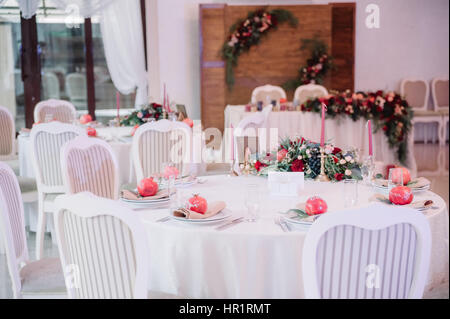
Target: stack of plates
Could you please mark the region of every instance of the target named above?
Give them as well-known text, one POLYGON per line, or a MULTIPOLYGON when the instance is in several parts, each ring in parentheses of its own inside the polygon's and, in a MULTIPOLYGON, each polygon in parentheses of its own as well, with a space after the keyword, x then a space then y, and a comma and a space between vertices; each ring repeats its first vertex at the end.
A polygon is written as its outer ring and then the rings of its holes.
POLYGON ((133 200, 129 199, 121 198, 122 201, 128 204, 139 207, 158 208, 162 208, 167 206, 168 205, 170 201, 170 197, 164 197, 166 198, 154 199, 145 199, 133 200))
POLYGON ((222 221, 230 217, 231 217, 231 211, 227 209, 223 209, 223 210, 215 215, 208 218, 200 219, 188 219, 184 217, 178 217, 171 214, 171 218, 175 220, 193 224, 201 224, 214 223, 220 221, 222 221))

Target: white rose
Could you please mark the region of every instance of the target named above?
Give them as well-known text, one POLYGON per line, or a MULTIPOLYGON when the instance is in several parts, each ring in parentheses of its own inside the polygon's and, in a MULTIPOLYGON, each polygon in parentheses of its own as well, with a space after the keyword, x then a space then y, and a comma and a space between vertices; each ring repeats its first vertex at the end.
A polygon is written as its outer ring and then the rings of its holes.
POLYGON ((306 152, 309 156, 310 153, 310 150, 308 150, 310 149, 306 150, 306 152))
POLYGON ((351 163, 354 163, 355 161, 353 159, 349 162, 351 163))
POLYGON ((302 156, 300 154, 298 157, 298 160, 301 160, 302 158, 302 156))
POLYGON ((348 169, 345 171, 345 175, 349 176, 352 175, 352 171, 348 169))
POLYGON ((346 156, 345 159, 348 163, 349 162, 352 160, 352 157, 350 156, 346 156))
POLYGON ((342 159, 341 159, 339 163, 343 165, 344 164, 346 164, 346 160, 342 159))

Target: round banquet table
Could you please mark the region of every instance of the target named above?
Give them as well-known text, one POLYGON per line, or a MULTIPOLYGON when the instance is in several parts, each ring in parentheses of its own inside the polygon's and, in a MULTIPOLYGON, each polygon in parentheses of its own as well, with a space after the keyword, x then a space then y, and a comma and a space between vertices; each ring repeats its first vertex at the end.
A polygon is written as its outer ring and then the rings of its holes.
MULTIPOLYGON (((338 183, 323 183, 305 180, 305 188, 298 197, 272 197, 268 191, 266 178, 253 176, 230 177, 222 175, 203 177, 204 183, 181 189, 185 196, 194 193, 198 193, 210 202, 218 200, 225 201, 234 218, 245 215, 244 201, 246 184, 258 184, 261 195, 261 210, 259 219, 255 222, 243 222, 220 231, 214 228, 224 221, 211 224, 197 225, 172 219, 165 222, 155 222, 168 215, 169 209, 135 209, 136 213, 144 224, 147 231, 149 244, 149 274, 148 289, 175 294, 189 298, 304 298, 301 261, 302 259, 302 247, 307 231, 293 228, 291 232, 285 232, 274 222, 277 212, 285 211, 299 202, 304 202, 309 196, 318 195, 327 201, 330 213, 344 208, 342 197, 342 185, 338 183)), ((432 250, 427 291, 449 279, 449 245, 448 213, 446 205, 442 198, 430 191, 415 194, 415 199, 432 199, 437 209, 431 209, 425 212, 431 227, 432 235, 432 250)), ((358 201, 355 207, 363 207, 369 205, 369 199, 373 194, 371 187, 360 184, 358 188, 358 201)))

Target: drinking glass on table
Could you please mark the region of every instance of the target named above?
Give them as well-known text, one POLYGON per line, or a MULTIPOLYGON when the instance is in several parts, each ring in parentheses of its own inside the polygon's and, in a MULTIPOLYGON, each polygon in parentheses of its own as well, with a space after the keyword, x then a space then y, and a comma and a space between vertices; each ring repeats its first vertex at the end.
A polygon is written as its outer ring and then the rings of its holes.
POLYGON ((245 197, 245 205, 247 209, 247 213, 245 219, 250 222, 254 222, 258 219, 259 215, 260 207, 260 200, 261 202, 259 187, 255 184, 250 184, 246 186, 245 197))
POLYGON ((403 186, 403 172, 401 168, 391 168, 389 169, 388 184, 388 192, 390 192, 392 188, 399 186, 403 186))
POLYGON ((167 188, 170 200, 172 200, 172 193, 176 192, 175 185, 175 178, 176 180, 178 174, 178 170, 173 162, 164 162, 161 168, 161 172, 162 176, 166 183, 167 188))
POLYGON ((373 178, 373 173, 375 166, 375 164, 372 156, 368 156, 364 158, 361 168, 361 171, 364 183, 368 185, 370 184, 373 178))
POLYGON ((343 189, 344 207, 349 208, 347 207, 352 207, 356 205, 358 201, 358 181, 354 179, 345 179, 343 182, 343 189))

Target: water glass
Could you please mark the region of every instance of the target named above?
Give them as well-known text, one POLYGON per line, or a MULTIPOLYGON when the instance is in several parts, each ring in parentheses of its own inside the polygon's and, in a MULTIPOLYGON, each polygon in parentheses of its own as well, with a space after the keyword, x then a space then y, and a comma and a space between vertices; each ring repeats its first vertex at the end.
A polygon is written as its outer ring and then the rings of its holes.
POLYGON ((361 171, 363 179, 365 184, 369 185, 371 182, 373 178, 373 174, 375 166, 372 156, 367 156, 364 160, 361 167, 361 171))
POLYGON ((343 182, 344 187, 343 188, 344 205, 346 208, 355 206, 357 204, 358 200, 358 181, 354 179, 345 179, 343 182))
POLYGON ((388 191, 390 192, 392 188, 399 186, 403 186, 403 170, 400 168, 391 168, 389 169, 388 184, 388 191))
POLYGON ((174 190, 176 177, 175 175, 171 173, 173 169, 177 168, 176 167, 174 163, 170 162, 165 162, 162 164, 161 171, 161 175, 165 181, 167 186, 167 189, 169 194, 169 198, 172 199, 172 194, 174 190))
POLYGON ((258 219, 259 215, 260 207, 260 202, 261 202, 259 189, 257 185, 255 184, 249 184, 251 185, 247 185, 245 195, 245 205, 247 208, 247 214, 245 218, 247 220, 245 221, 254 222, 258 219))

